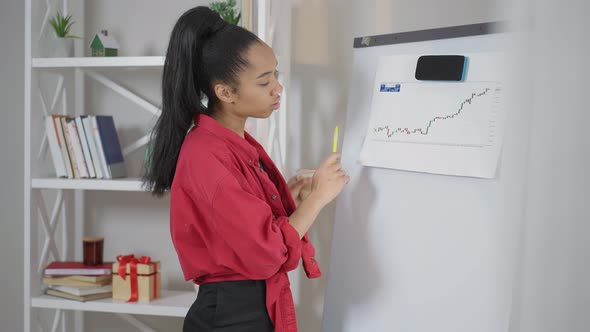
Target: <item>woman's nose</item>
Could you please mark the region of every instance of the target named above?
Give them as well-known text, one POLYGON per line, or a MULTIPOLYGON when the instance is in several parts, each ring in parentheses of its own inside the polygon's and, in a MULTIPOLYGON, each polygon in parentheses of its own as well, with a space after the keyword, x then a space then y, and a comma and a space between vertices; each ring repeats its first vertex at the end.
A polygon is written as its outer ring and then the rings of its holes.
POLYGON ((278 95, 283 91, 283 87, 281 83, 279 82, 277 82, 277 86, 274 90, 273 93, 274 91, 273 95, 278 95))

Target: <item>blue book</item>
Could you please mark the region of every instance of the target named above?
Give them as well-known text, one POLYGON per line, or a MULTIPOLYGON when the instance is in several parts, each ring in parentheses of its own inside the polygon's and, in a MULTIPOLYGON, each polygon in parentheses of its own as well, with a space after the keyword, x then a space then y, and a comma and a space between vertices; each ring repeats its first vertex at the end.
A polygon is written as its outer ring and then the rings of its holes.
POLYGON ((117 133, 112 116, 96 116, 96 120, 102 145, 104 156, 111 178, 119 178, 127 176, 126 168, 122 152, 117 133))

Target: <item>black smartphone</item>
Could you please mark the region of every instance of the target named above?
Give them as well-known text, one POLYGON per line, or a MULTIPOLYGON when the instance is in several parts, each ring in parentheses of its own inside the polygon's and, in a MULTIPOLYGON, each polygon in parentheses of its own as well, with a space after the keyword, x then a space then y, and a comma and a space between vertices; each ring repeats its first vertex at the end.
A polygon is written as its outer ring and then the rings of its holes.
POLYGON ((452 81, 463 81, 465 77, 467 58, 461 55, 425 55, 419 57, 417 62, 415 76, 416 80, 452 81))

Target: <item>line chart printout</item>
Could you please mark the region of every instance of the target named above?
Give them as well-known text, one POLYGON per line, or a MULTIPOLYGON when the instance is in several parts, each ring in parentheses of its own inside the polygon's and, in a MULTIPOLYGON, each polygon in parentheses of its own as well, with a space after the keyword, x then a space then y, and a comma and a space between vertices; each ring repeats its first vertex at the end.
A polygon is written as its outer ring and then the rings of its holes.
MULTIPOLYGON (((413 171, 451 175, 490 178, 494 177, 500 150, 502 130, 502 84, 499 80, 454 82, 412 81, 394 80, 398 77, 411 79, 410 70, 404 70, 403 66, 412 67, 414 56, 390 56, 380 58, 374 84, 370 121, 360 157, 362 165, 413 171)), ((470 65, 474 67, 474 62, 481 65, 493 66, 492 57, 472 55, 470 65)))

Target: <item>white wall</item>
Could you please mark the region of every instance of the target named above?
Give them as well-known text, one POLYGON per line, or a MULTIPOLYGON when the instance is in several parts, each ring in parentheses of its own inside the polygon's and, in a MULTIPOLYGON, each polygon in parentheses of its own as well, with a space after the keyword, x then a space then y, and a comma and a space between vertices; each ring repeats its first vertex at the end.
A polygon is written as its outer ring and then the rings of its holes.
POLYGON ((587 125, 590 120, 590 105, 587 86, 590 73, 590 43, 588 42, 590 3, 585 0, 572 0, 565 2, 540 0, 526 2, 522 10, 526 15, 528 31, 522 52, 527 59, 523 71, 530 94, 526 97, 532 112, 526 205, 524 211, 523 253, 521 259, 517 286, 515 290, 512 332, 549 332, 558 331, 577 332, 588 331, 590 327, 590 223, 588 204, 590 196, 590 141, 587 134, 587 125))
MULTIPOLYGON (((568 84, 548 95, 538 91, 535 98, 537 112, 532 125, 528 206, 526 215, 527 231, 520 286, 515 295, 516 308, 512 331, 581 331, 590 324, 584 311, 588 306, 590 272, 588 268, 588 212, 584 209, 590 184, 584 172, 589 168, 588 141, 583 135, 589 116, 581 108, 590 106, 582 98, 583 91, 568 88, 576 85, 568 84)), ((335 124, 343 125, 351 65, 352 38, 356 36, 403 31, 497 20, 507 17, 498 7, 499 1, 448 0, 388 1, 297 0, 293 13, 292 79, 289 121, 295 127, 289 138, 290 149, 289 168, 314 167, 329 153, 331 132, 335 124)), ((2 156, 0 254, 2 267, 0 289, 0 320, 7 331, 22 330, 22 150, 22 137, 24 5, 19 1, 3 1, 0 5, 0 108, 3 117, 0 123, 0 152, 2 156)), ((107 255, 137 250, 161 258, 164 262, 164 286, 180 289, 191 288, 182 279, 175 254, 171 248, 168 232, 166 201, 155 201, 143 194, 94 193, 87 195, 89 224, 86 233, 107 236, 107 255), (142 234, 130 242, 116 241, 138 231, 142 234), (145 243, 153 243, 154 247, 146 248, 145 243)), ((175 1, 173 6, 157 1, 88 0, 85 11, 88 20, 84 26, 87 40, 96 29, 107 28, 121 41, 121 55, 142 55, 163 54, 172 25, 183 10, 207 1, 175 1)), ((571 63, 580 63, 590 55, 580 42, 584 37, 582 19, 588 8, 583 0, 573 1, 578 5, 566 6, 543 0, 540 5, 525 9, 536 13, 546 25, 536 36, 534 47, 547 56, 536 61, 536 82, 563 81, 558 66, 543 72, 545 63, 561 64, 549 60, 564 49, 569 49, 566 65, 569 83, 578 80, 582 88, 582 71, 571 69, 571 63), (558 49, 546 49, 544 31, 561 38, 558 49)), ((152 121, 135 107, 99 85, 87 82, 88 111, 114 114, 125 142, 129 142, 152 121), (124 115, 120 108, 132 111, 124 115)), ((320 331, 325 279, 311 281, 302 279, 293 285, 298 304, 300 331, 320 331)), ((159 103, 159 72, 149 70, 128 75, 112 72, 108 76, 145 95, 151 102, 159 103)), ((312 228, 311 236, 319 251, 318 257, 325 273, 329 262, 333 212, 329 207, 312 228)), ((88 330, 130 330, 126 323, 108 314, 86 314, 88 330)), ((182 320, 139 317, 160 330, 179 330, 182 320)))
POLYGON ((24 155, 23 151, 24 107, 24 1, 1 1, 0 6, 0 61, 0 156, 1 160, 0 173, 0 307, 0 319, 2 331, 21 331, 23 327, 23 222, 23 169, 24 155))

